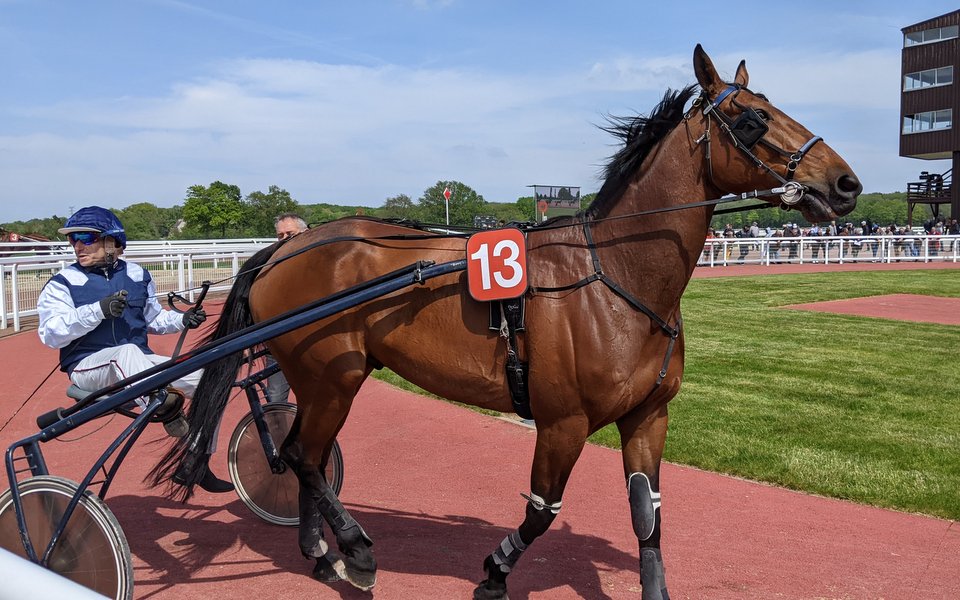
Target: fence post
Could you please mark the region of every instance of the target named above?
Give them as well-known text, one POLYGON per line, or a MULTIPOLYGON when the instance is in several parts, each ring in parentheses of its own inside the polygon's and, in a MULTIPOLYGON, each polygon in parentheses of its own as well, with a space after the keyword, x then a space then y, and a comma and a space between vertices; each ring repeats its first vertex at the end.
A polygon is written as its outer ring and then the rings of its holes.
POLYGON ((12 304, 13 322, 14 330, 19 333, 20 330, 19 306, 18 295, 18 275, 17 264, 15 263, 11 265, 11 294, 12 304))
POLYGON ((0 265, 0 329, 6 329, 8 326, 8 322, 6 304, 6 291, 5 270, 3 265, 0 265))
POLYGON ((184 263, 184 256, 181 252, 178 257, 177 276, 177 282, 178 292, 183 290, 186 286, 185 282, 184 263))

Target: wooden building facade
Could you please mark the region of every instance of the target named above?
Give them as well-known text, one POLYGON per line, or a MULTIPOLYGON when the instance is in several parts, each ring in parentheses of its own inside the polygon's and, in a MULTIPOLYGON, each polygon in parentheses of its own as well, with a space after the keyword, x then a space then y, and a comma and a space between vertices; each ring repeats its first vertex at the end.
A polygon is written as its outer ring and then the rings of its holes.
POLYGON ((960 172, 960 85, 956 82, 960 72, 960 10, 902 28, 903 35, 901 86, 901 117, 900 156, 930 160, 952 159, 952 169, 944 173, 925 173, 920 181, 907 184, 910 215, 915 204, 929 204, 936 216, 941 204, 950 204, 952 216, 960 215, 960 189, 952 185, 952 172, 960 172))

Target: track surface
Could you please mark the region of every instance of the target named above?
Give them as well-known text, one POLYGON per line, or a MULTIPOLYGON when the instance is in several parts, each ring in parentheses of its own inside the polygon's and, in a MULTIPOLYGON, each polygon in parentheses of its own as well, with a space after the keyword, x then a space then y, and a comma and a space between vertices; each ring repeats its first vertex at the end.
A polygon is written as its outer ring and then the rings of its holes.
MULTIPOLYGON (((136 598, 376 598, 380 599, 469 598, 483 559, 522 519, 535 433, 523 426, 401 391, 371 379, 362 390, 340 439, 345 455, 345 484, 340 498, 374 539, 380 569, 377 587, 364 594, 343 583, 328 587, 309 578, 312 563, 300 558, 294 529, 268 525, 254 517, 233 494, 213 495, 200 491, 186 505, 172 502, 140 482, 166 443, 161 427, 149 430, 124 464, 107 500, 123 527, 135 558, 136 598)), ((960 528, 957 523, 822 498, 666 463, 662 473, 665 560, 672 599, 841 599, 960 598, 960 528)), ((637 543, 631 528, 619 452, 588 445, 574 470, 560 513, 550 530, 530 548, 509 580, 511 599, 615 599, 640 597, 637 543)), ((42 346, 32 331, 0 339, 3 391, 0 401, 0 424, 7 421, 56 363, 56 353, 42 346)), ((49 442, 43 449, 52 473, 76 480, 126 421, 102 419, 66 436, 83 440, 49 442)), ((64 404, 65 376, 56 372, 0 434, 3 447, 34 432, 37 414, 64 404)), ((229 407, 212 468, 225 477, 225 449, 231 430, 246 411, 240 398, 229 407)), ((175 335, 153 340, 156 350, 170 352, 175 335)), ((744 276, 751 267, 730 267, 744 276)))

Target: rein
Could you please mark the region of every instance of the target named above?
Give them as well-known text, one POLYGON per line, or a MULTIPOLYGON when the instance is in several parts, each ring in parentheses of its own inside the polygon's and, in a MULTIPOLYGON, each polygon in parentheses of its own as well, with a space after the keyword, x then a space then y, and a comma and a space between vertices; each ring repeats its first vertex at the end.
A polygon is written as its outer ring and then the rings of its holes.
MULTIPOLYGON (((782 210, 789 210, 802 199, 807 188, 793 179, 796 170, 805 156, 823 138, 814 136, 793 153, 783 149, 764 139, 767 127, 757 111, 736 103, 736 97, 744 87, 731 83, 711 102, 705 90, 694 101, 683 119, 688 121, 699 107, 707 120, 706 129, 696 143, 706 143, 705 156, 710 181, 714 188, 720 189, 714 182, 711 155, 711 122, 715 118, 724 132, 729 136, 735 147, 782 184, 776 187, 684 204, 645 210, 621 215, 590 220, 575 218, 570 222, 536 225, 516 224, 524 233, 582 226, 590 240, 589 225, 609 221, 646 216, 701 207, 712 206, 756 198, 780 196, 782 210), (788 158, 785 176, 781 175, 750 150, 758 143, 788 158), (735 122, 717 108, 728 96, 734 105, 744 110, 735 122)), ((413 225, 396 222, 400 226, 443 229, 446 233, 402 234, 371 237, 345 236, 317 241, 285 256, 271 260, 250 270, 256 270, 275 265, 327 244, 343 242, 411 241, 444 238, 463 239, 478 230, 469 229, 462 232, 450 232, 449 226, 425 224, 413 225)), ((715 211, 715 215, 772 207, 768 202, 715 211)), ((247 271, 241 270, 237 274, 205 285, 215 285, 234 279, 247 271)), ((595 266, 599 264, 591 241, 587 243, 594 258, 595 266)), ((668 335, 673 329, 665 325, 660 325, 668 335)), ((277 248, 293 238, 288 238, 278 243, 277 248)), ((602 275, 601 270, 586 278, 602 275)), ((612 289, 626 299, 621 293, 612 289)))
MULTIPOLYGON (((736 97, 743 88, 738 85, 729 85, 711 102, 706 91, 702 91, 683 118, 688 121, 699 108, 706 119, 705 131, 696 141, 697 146, 705 142, 705 157, 710 183, 716 189, 723 191, 714 181, 711 151, 711 125, 715 117, 722 131, 727 134, 735 147, 779 182, 780 186, 684 204, 644 210, 622 215, 587 220, 580 215, 569 221, 540 225, 518 224, 518 228, 526 234, 532 231, 582 226, 586 243, 591 256, 594 272, 574 283, 553 287, 530 287, 530 294, 575 290, 599 281, 633 308, 646 316, 670 339, 654 387, 658 389, 666 376, 676 343, 682 331, 683 321, 679 315, 672 325, 633 295, 604 273, 591 228, 599 222, 639 217, 729 203, 754 198, 779 196, 784 209, 788 210, 802 199, 808 188, 793 180, 797 167, 806 155, 822 138, 818 136, 812 137, 795 152, 791 153, 763 139, 768 129, 762 116, 754 109, 736 103, 736 97), (789 159, 783 176, 752 152, 752 148, 758 143, 789 159), (735 122, 717 108, 728 96, 732 104, 743 110, 735 122)), ((463 239, 474 231, 451 232, 448 226, 435 225, 444 233, 401 234, 372 237, 346 236, 326 239, 314 242, 285 256, 270 260, 249 270, 252 271, 275 265, 327 244, 342 242, 410 241, 448 238, 463 239)), ((718 214, 772 206, 765 203, 717 211, 718 214)), ((273 254, 283 244, 293 238, 288 238, 273 246, 273 254)), ((237 275, 222 279, 218 283, 232 279, 247 271, 240 271, 237 275)), ((205 290, 211 283, 205 282, 205 290)))
MULTIPOLYGON (((597 223, 652 215, 708 206, 714 206, 756 198, 789 194, 794 186, 801 186, 793 181, 790 185, 758 190, 691 203, 645 210, 616 216, 599 218, 589 221, 578 219, 565 223, 529 224, 523 223, 517 224, 517 228, 526 234, 535 231, 543 231, 574 227, 578 227, 583 223, 597 223)), ((447 233, 399 234, 370 237, 354 236, 343 236, 321 240, 310 244, 288 255, 271 260, 249 270, 254 271, 278 264, 319 247, 334 243, 347 242, 410 241, 445 239, 463 239, 480 230, 468 228, 461 232, 450 232, 450 227, 442 224, 419 224, 395 222, 393 224, 425 231, 430 228, 443 229, 447 233)), ((720 214, 773 207, 770 203, 760 203, 714 212, 720 214)), ((242 270, 236 274, 213 282, 204 282, 209 285, 215 285, 235 279, 248 271, 242 270)), ((288 238, 276 244, 276 248, 294 238, 288 238)), ((200 289, 202 286, 181 290, 200 289)))

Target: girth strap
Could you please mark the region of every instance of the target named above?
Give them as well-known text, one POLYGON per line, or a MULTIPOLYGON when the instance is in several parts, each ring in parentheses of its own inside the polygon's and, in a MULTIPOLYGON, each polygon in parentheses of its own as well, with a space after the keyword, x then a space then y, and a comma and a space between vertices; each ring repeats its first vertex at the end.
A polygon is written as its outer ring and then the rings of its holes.
POLYGON ((595 281, 601 281, 615 294, 626 300, 629 305, 646 315, 674 340, 680 333, 680 323, 678 319, 676 328, 672 326, 645 304, 606 275, 600 263, 600 256, 597 252, 597 245, 594 243, 589 221, 583 221, 583 234, 587 241, 587 247, 590 251, 590 257, 593 262, 593 273, 574 283, 555 287, 538 287, 533 290, 539 292, 559 292, 578 289, 595 281))
POLYGON ((573 290, 583 287, 595 281, 600 281, 618 296, 625 300, 630 306, 644 314, 660 327, 662 331, 670 337, 664 360, 655 385, 659 386, 665 377, 674 349, 676 341, 682 330, 682 318, 678 318, 674 327, 604 273, 592 234, 589 221, 583 221, 583 228, 587 246, 591 254, 594 272, 586 277, 574 283, 562 286, 548 287, 531 287, 531 293, 546 292, 555 292, 573 290))

